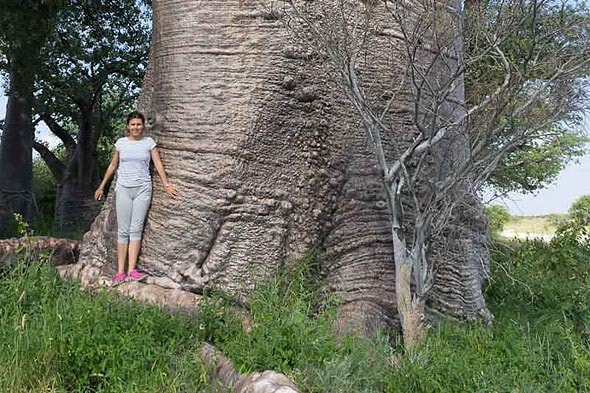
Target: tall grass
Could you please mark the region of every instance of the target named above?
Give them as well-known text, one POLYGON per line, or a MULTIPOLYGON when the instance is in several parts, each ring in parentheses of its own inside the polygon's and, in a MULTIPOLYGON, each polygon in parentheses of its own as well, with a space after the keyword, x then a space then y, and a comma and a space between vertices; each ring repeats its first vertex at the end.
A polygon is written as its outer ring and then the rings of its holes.
POLYGON ((307 392, 590 392, 590 248, 570 239, 558 238, 549 244, 538 242, 498 243, 494 250, 493 279, 486 293, 489 306, 496 317, 492 327, 445 320, 429 331, 422 345, 410 353, 402 353, 396 337, 379 334, 372 340, 349 337, 335 338, 332 333, 337 300, 323 292, 312 263, 308 263, 259 286, 248 305, 248 333, 243 330, 242 312, 227 297, 217 294, 204 304, 197 315, 171 314, 159 309, 116 298, 106 291, 90 293, 81 290, 74 284, 61 281, 52 269, 42 264, 21 265, 0 274, 0 392, 82 391, 127 392, 164 392, 207 391, 208 372, 197 356, 199 346, 205 340, 211 342, 228 355, 241 373, 271 369, 285 373, 307 392))
POLYGON ((141 306, 129 301, 119 301, 106 292, 90 293, 81 290, 77 285, 62 281, 49 266, 34 263, 26 268, 22 264, 3 275, 0 282, 0 392, 42 392, 53 391, 84 392, 103 391, 134 392, 201 391, 203 379, 202 372, 195 355, 199 344, 197 323, 191 319, 171 315, 152 307, 141 306))

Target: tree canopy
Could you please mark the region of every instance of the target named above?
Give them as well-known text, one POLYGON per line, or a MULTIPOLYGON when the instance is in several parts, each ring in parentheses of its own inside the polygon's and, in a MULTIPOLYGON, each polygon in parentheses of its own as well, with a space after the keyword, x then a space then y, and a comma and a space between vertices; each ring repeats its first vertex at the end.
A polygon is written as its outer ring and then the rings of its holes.
POLYGON ((590 64, 580 60, 587 48, 590 31, 590 11, 586 3, 573 1, 557 2, 542 1, 508 2, 494 0, 487 2, 475 2, 466 10, 464 35, 465 51, 474 62, 468 69, 465 79, 467 104, 480 102, 500 84, 505 74, 502 62, 491 56, 483 56, 490 48, 490 37, 494 37, 511 67, 510 89, 500 99, 506 103, 495 111, 486 111, 471 120, 469 126, 473 133, 491 121, 504 124, 503 134, 526 133, 530 135, 526 141, 511 147, 490 178, 488 183, 501 194, 513 191, 524 192, 534 192, 550 184, 568 163, 586 153, 585 145, 588 141, 585 112, 589 109, 589 87, 590 64), (546 86, 546 93, 535 98, 535 102, 517 116, 511 116, 512 109, 529 100, 532 91, 540 85, 546 86), (578 66, 565 77, 559 76, 559 69, 567 67, 577 62, 578 66))
POLYGON ((568 211, 569 219, 574 223, 579 226, 586 226, 590 225, 590 195, 585 195, 578 198, 571 206, 568 211))
MULTIPOLYGON (((85 122, 90 121, 102 136, 110 140, 120 131, 122 114, 133 107, 140 90, 146 66, 151 28, 151 15, 147 2, 136 0, 125 0, 101 4, 99 8, 94 2, 76 2, 62 8, 56 18, 55 26, 43 51, 44 64, 40 67, 36 91, 35 111, 48 125, 52 132, 62 140, 69 157, 73 155, 76 141, 69 135, 79 135, 85 122), (91 120, 83 118, 89 111, 93 112, 91 120)), ((108 149, 104 144, 99 144, 101 150, 108 149)))

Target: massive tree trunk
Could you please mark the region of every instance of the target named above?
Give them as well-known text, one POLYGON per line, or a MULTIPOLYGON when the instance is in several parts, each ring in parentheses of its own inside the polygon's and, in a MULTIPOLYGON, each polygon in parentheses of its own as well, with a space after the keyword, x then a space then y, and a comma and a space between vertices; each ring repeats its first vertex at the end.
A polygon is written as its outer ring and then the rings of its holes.
POLYGON ((27 74, 28 68, 24 61, 13 60, 12 71, 10 75, 9 94, 7 106, 5 123, 0 146, 0 237, 7 236, 9 231, 9 223, 12 219, 14 213, 19 213, 29 224, 34 219, 35 211, 32 168, 32 155, 33 133, 32 118, 33 80, 32 76, 27 74))
POLYGON ((9 95, 7 106, 6 117, 0 148, 0 237, 8 233, 8 224, 14 213, 20 213, 29 224, 35 217, 35 205, 33 189, 32 152, 34 133, 32 118, 33 95, 40 52, 45 42, 48 28, 57 5, 44 2, 27 2, 7 1, 2 3, 2 12, 0 16, 0 38, 6 51, 5 56, 8 61, 8 69, 10 74, 9 95))
POLYGON ((74 152, 67 165, 63 178, 58 180, 55 214, 55 225, 58 233, 63 234, 79 233, 88 230, 92 222, 100 210, 100 203, 94 200, 94 191, 100 181, 97 168, 97 147, 99 136, 99 132, 93 123, 93 105, 89 103, 80 105, 82 116, 74 152))
POLYGON ((99 212, 101 206, 100 202, 94 200, 94 191, 100 180, 97 168, 97 148, 100 128, 95 125, 93 104, 81 102, 80 109, 82 115, 76 140, 48 114, 43 114, 41 118, 55 135, 61 139, 66 151, 64 162, 44 145, 34 141, 34 148, 38 152, 50 169, 55 178, 57 185, 57 192, 54 216, 56 231, 62 235, 75 235, 87 231, 99 212))
POLYGON ((96 167, 86 166, 83 172, 87 172, 81 176, 76 172, 72 170, 81 165, 75 160, 70 166, 63 182, 57 185, 57 189, 55 211, 55 228, 58 233, 64 235, 73 235, 81 233, 89 229, 90 225, 100 211, 100 203, 94 200, 94 192, 97 185, 96 176, 96 167), (95 182, 91 185, 84 184, 87 178, 92 178, 95 182))
MULTIPOLYGON (((391 326, 396 321, 395 283, 390 220, 384 193, 360 123, 344 95, 327 76, 321 56, 295 45, 281 21, 259 3, 236 0, 198 2, 188 1, 153 2, 155 23, 151 60, 141 105, 149 118, 151 135, 157 142, 171 181, 177 186, 182 196, 176 201, 166 197, 159 182, 155 181, 152 207, 148 215, 140 263, 160 285, 201 292, 209 288, 225 289, 240 298, 282 266, 295 263, 312 250, 318 249, 322 271, 330 288, 342 294, 341 321, 363 329, 391 326)), ((489 259, 483 244, 485 233, 481 204, 475 199, 452 224, 459 229, 437 240, 439 252, 433 252, 438 268, 431 304, 442 312, 461 317, 489 317, 481 291, 489 259)), ((85 238, 77 271, 83 282, 92 284, 112 275, 116 268, 116 226, 112 194, 85 238)), ((410 92, 404 91, 389 113, 399 141, 409 141, 413 132, 410 92)), ((374 64, 402 69, 393 52, 374 64)), ((379 73, 378 67, 366 73, 379 73)))

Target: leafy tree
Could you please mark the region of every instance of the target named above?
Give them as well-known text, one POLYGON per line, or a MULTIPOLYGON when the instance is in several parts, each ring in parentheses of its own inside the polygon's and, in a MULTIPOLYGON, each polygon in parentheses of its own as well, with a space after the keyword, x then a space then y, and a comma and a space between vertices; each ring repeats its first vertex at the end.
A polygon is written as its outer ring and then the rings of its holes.
POLYGON ((585 195, 578 198, 571 206, 568 211, 569 216, 569 220, 574 224, 578 226, 590 226, 590 195, 585 195))
POLYGON ((102 163, 100 158, 109 154, 112 140, 121 134, 123 115, 134 107, 144 73, 148 55, 151 17, 147 2, 138 0, 107 1, 99 5, 95 2, 74 2, 61 9, 42 53, 44 61, 39 70, 39 77, 36 86, 35 113, 63 143, 65 154, 60 158, 39 142, 34 142, 34 147, 50 168, 57 182, 57 196, 55 218, 58 232, 71 233, 86 229, 101 207, 93 201, 94 190, 99 180, 97 166, 102 163))
POLYGON ((556 126, 555 134, 551 136, 551 140, 546 141, 538 140, 522 146, 508 154, 495 171, 488 182, 499 194, 505 194, 514 191, 524 193, 529 193, 537 191, 545 187, 556 179, 558 175, 569 163, 586 154, 585 144, 588 138, 562 126, 556 126))
POLYGON ((41 52, 51 28, 53 18, 60 5, 58 1, 0 0, 0 67, 8 80, 8 101, 0 148, 0 236, 7 235, 8 222, 14 213, 21 214, 26 221, 31 222, 34 216, 34 209, 32 159, 33 128, 32 113, 34 87, 37 76, 36 70, 41 62, 41 52))
MULTIPOLYGON (((575 61, 579 53, 583 53, 586 49, 590 23, 590 11, 585 3, 569 1, 563 2, 531 1, 518 4, 493 0, 488 2, 472 1, 466 2, 465 25, 466 37, 464 46, 468 56, 479 56, 490 48, 482 33, 481 26, 500 26, 505 35, 498 40, 499 46, 514 69, 510 82, 512 96, 506 107, 515 107, 529 100, 531 90, 538 84, 546 84, 548 92, 519 117, 504 117, 505 126, 504 135, 527 133, 531 137, 509 148, 488 182, 500 195, 513 191, 532 192, 541 189, 553 181, 565 165, 586 153, 585 145, 588 141, 584 130, 585 120, 584 113, 588 108, 588 78, 590 67, 588 63, 580 65, 565 78, 551 79, 551 75, 563 59, 575 61), (554 58, 558 52, 561 59, 554 58)), ((465 82, 467 103, 480 101, 502 82, 504 74, 502 63, 490 57, 485 61, 480 61, 466 75, 465 82)), ((498 111, 488 111, 476 119, 470 119, 469 128, 474 132, 498 115, 498 111)))
POLYGON ((486 212, 488 216, 488 225, 489 231, 493 234, 498 234, 502 232, 505 226, 505 224, 509 222, 511 218, 511 216, 508 210, 505 206, 499 205, 491 205, 486 207, 486 212))

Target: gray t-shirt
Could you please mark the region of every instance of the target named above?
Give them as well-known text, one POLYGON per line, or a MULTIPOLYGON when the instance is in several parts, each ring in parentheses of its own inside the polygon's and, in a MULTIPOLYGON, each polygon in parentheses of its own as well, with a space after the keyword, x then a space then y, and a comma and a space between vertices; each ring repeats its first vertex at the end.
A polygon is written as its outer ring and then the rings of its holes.
POLYGON ((150 137, 144 137, 137 141, 124 137, 117 140, 115 147, 119 153, 119 163, 117 173, 117 185, 128 187, 134 187, 143 185, 151 182, 151 178, 149 169, 149 165, 151 158, 151 151, 156 145, 155 141, 150 137))

